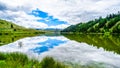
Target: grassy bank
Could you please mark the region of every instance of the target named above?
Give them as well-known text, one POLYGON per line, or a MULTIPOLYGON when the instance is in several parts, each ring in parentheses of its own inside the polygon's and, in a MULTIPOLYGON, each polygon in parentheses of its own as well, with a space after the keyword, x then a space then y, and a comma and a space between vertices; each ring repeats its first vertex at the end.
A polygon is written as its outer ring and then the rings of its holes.
POLYGON ((45 33, 45 31, 43 30, 37 30, 29 28, 26 28, 13 23, 5 20, 1 20, 0 18, 0 35, 4 35, 15 34, 38 34, 45 33))
POLYGON ((0 53, 0 68, 67 68, 69 67, 59 62, 54 60, 54 59, 50 57, 46 57, 40 62, 36 60, 32 59, 29 59, 26 55, 19 53, 0 53))

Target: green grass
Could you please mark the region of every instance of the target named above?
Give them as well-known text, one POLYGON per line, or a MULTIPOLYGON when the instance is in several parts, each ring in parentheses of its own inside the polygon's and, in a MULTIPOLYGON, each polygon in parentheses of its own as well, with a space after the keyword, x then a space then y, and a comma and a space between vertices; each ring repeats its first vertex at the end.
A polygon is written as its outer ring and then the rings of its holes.
POLYGON ((50 57, 46 57, 40 62, 34 59, 29 59, 26 55, 19 53, 0 53, 0 68, 67 68, 69 67, 65 65, 60 62, 56 61, 52 58, 50 57))
POLYGON ((3 20, 0 19, 0 35, 2 35, 7 34, 5 35, 12 34, 39 34, 43 33, 42 34, 46 32, 43 30, 37 30, 29 28, 27 28, 14 24, 14 23, 3 20))
POLYGON ((14 24, 14 23, 3 20, 0 19, 0 46, 10 43, 22 38, 27 37, 35 36, 43 34, 44 34, 48 31, 45 32, 44 30, 37 30, 29 28, 27 28, 14 24))
POLYGON ((41 68, 68 68, 68 66, 66 66, 59 62, 57 62, 51 57, 45 57, 41 62, 41 68))

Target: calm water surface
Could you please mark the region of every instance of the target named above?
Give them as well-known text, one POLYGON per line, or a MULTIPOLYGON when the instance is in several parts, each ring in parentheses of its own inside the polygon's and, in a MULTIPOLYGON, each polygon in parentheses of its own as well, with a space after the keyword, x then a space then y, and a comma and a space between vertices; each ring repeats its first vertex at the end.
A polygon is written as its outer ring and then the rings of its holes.
POLYGON ((61 36, 63 35, 53 36, 46 36, 44 35, 42 36, 28 37, 20 39, 16 41, 13 40, 15 38, 8 37, 9 40, 4 39, 6 38, 1 38, 0 40, 0 44, 4 46, 0 46, 0 52, 21 52, 25 54, 30 58, 34 58, 40 60, 46 56, 50 56, 55 58, 55 59, 68 64, 87 65, 101 66, 99 67, 102 68, 120 68, 120 36, 112 36, 106 37, 102 35, 67 35, 61 36), (9 44, 3 44, 6 43, 5 41, 9 42, 9 44), (12 43, 11 39, 12 40, 14 41, 12 43))

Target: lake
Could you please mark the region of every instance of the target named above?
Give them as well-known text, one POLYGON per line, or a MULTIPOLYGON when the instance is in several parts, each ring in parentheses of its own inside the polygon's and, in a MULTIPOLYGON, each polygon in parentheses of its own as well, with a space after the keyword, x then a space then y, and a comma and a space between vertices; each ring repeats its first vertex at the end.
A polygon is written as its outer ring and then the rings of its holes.
POLYGON ((63 62, 67 64, 72 64, 70 65, 76 66, 76 68, 80 66, 91 66, 99 68, 120 68, 120 36, 118 35, 105 36, 103 35, 68 35, 59 35, 56 34, 52 35, 43 35, 30 37, 10 36, 0 36, 0 52, 20 52, 26 54, 29 58, 33 58, 39 60, 43 60, 41 59, 47 56, 53 57, 57 60, 63 62))

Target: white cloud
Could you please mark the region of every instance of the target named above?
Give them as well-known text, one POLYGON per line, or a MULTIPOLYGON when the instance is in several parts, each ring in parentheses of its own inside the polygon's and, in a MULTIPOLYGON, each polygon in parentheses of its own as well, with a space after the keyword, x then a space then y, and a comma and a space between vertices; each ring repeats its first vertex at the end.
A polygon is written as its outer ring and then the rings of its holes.
MULTIPOLYGON (((38 0, 40 1, 36 0, 21 0, 23 1, 19 0, 0 0, 0 4, 3 3, 3 5, 1 6, 5 7, 4 11, 0 10, 0 18, 7 19, 7 20, 11 20, 16 23, 23 25, 27 27, 35 27, 46 28, 49 26, 46 24, 37 22, 36 20, 41 19, 30 15, 28 15, 28 13, 37 8, 38 8, 43 11, 48 13, 50 15, 63 21, 67 21, 68 23, 69 24, 76 24, 80 22, 84 22, 92 19, 98 18, 99 16, 103 16, 104 18, 107 14, 114 13, 115 13, 120 10, 120 0, 108 0, 110 1, 104 0, 38 0), (35 24, 36 22, 36 26, 35 24)), ((49 27, 56 28, 62 28, 60 27, 64 28, 69 25, 64 24, 56 26, 51 26, 49 27)))
POLYGON ((63 24, 55 26, 50 26, 50 28, 52 28, 63 29, 69 26, 68 24, 63 24))
POLYGON ((32 15, 27 15, 27 14, 23 12, 22 15, 21 15, 17 18, 15 18, 15 22, 19 25, 24 26, 30 28, 47 28, 49 26, 47 24, 40 22, 36 21, 42 18, 31 16, 32 15), (21 17, 20 18, 20 16, 21 16, 21 17))
POLYGON ((24 11, 15 12, 9 11, 5 11, 7 12, 0 12, 0 17, 2 17, 2 18, 15 23, 21 26, 23 26, 29 28, 47 28, 48 26, 49 25, 36 21, 42 18, 35 17, 31 15, 27 15, 24 11))
MULTIPOLYGON (((50 1, 46 0, 43 0, 38 3, 40 3, 39 6, 40 9, 47 12, 51 15, 53 15, 53 16, 62 20, 66 21, 71 24, 75 24, 80 22, 82 21, 87 21, 94 18, 95 17, 91 15, 91 16, 88 15, 91 13, 95 13, 95 14, 97 13, 96 18, 97 17, 98 17, 97 15, 100 14, 99 16, 105 16, 104 15, 105 13, 109 13, 113 12, 112 8, 110 7, 112 6, 120 3, 120 1, 116 0, 108 0, 110 1, 104 0, 54 0, 50 1), (110 8, 112 9, 110 10, 105 10, 109 8, 110 8), (87 14, 88 12, 89 14, 87 14), (84 19, 85 17, 85 20, 84 19)), ((116 13, 119 9, 116 11, 115 11, 116 13)), ((114 8, 116 7, 115 5, 114 8)))

